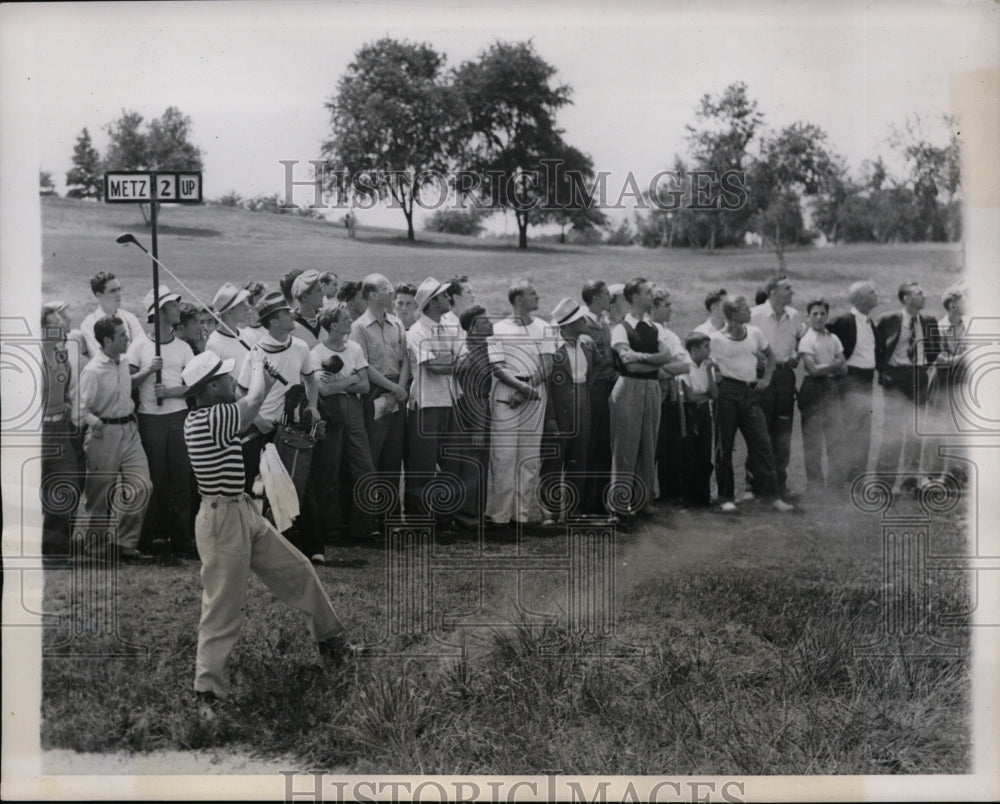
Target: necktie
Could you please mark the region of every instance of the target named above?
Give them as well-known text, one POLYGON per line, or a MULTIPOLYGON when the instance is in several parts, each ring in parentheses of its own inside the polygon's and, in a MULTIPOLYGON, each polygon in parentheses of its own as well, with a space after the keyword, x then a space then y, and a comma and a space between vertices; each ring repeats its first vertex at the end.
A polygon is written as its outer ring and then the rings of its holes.
POLYGON ((907 356, 910 363, 915 365, 917 361, 916 316, 911 316, 909 322, 909 341, 907 347, 907 356))

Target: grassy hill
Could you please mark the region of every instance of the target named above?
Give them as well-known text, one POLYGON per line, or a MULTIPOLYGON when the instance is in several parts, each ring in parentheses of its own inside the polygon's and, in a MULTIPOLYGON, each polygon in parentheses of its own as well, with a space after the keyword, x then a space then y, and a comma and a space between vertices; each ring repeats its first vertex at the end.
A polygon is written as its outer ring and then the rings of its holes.
MULTIPOLYGON (((530 275, 535 279, 541 298, 540 314, 547 316, 562 296, 577 297, 584 280, 598 277, 614 283, 640 274, 669 288, 674 296, 674 327, 681 335, 705 318, 702 300, 707 290, 720 286, 750 296, 777 265, 773 253, 756 249, 722 250, 712 254, 687 250, 565 246, 547 243, 520 252, 512 239, 470 237, 419 232, 417 244, 408 244, 402 231, 359 227, 357 239, 350 240, 342 226, 324 221, 214 206, 189 207, 171 206, 161 212, 158 242, 160 260, 206 302, 222 282, 257 278, 276 289, 278 277, 294 267, 332 270, 343 280, 356 279, 378 270, 394 281, 419 282, 430 274, 441 280, 464 273, 471 278, 478 301, 496 316, 509 312, 505 290, 512 276, 530 275)), ((128 230, 149 246, 150 234, 137 207, 58 198, 42 198, 44 297, 62 297, 71 302, 71 316, 77 322, 94 306, 87 279, 99 270, 113 270, 123 281, 125 307, 139 314, 143 295, 151 288, 150 264, 137 249, 116 245, 114 236, 128 230)), ((874 278, 886 307, 895 304, 895 291, 901 281, 914 277, 925 284, 930 310, 938 314, 940 293, 959 276, 962 255, 959 245, 909 244, 888 246, 860 245, 794 250, 787 255, 797 305, 822 294, 835 306, 844 306, 847 286, 858 278, 874 278)), ((187 296, 168 275, 160 280, 187 296)))

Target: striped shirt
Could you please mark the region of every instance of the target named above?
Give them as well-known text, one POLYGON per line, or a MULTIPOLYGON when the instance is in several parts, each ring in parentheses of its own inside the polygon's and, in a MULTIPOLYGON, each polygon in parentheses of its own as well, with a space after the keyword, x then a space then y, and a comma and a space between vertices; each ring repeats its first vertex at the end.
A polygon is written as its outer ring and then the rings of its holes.
POLYGON ((189 457, 201 495, 217 495, 238 496, 243 493, 245 480, 245 469, 240 441, 237 435, 239 427, 239 411, 236 403, 224 403, 196 409, 187 416, 184 427, 185 440, 189 457))

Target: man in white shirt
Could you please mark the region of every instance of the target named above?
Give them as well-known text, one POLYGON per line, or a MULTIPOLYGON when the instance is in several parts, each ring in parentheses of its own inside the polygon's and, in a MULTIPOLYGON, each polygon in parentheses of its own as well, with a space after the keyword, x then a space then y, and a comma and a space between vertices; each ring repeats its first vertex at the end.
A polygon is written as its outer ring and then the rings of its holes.
MULTIPOLYGON (((761 330, 771 348, 774 358, 774 369, 771 381, 759 394, 759 406, 764 416, 771 443, 779 497, 788 496, 787 476, 794 416, 796 383, 795 371, 798 361, 797 344, 806 327, 797 310, 791 306, 793 291, 787 276, 777 275, 769 278, 762 287, 768 296, 767 300, 751 309, 751 323, 761 330)), ((752 482, 753 490, 758 492, 756 480, 752 482)))
POLYGON ((408 462, 405 479, 407 516, 412 515, 426 517, 434 514, 424 496, 425 489, 434 479, 436 467, 440 466, 443 471, 455 471, 454 461, 446 458, 442 449, 455 431, 454 408, 458 393, 455 377, 455 368, 463 353, 463 340, 454 329, 444 323, 444 314, 451 309, 450 284, 428 277, 419 285, 415 299, 420 316, 408 330, 406 338, 412 377, 407 418, 408 462))
POLYGON ((865 280, 850 285, 848 297, 852 305, 850 311, 838 316, 829 323, 827 329, 841 341, 846 362, 846 373, 839 378, 838 387, 842 405, 844 431, 841 446, 843 463, 841 481, 850 486, 854 479, 867 471, 871 440, 873 400, 873 382, 877 367, 883 363, 884 341, 869 315, 879 304, 878 293, 872 282, 865 280))
POLYGON ((96 274, 90 281, 91 290, 98 302, 98 308, 83 319, 80 325, 80 331, 84 338, 88 356, 92 358, 102 351, 94 333, 94 325, 100 318, 111 315, 116 316, 124 323, 131 345, 148 338, 137 316, 121 308, 121 299, 122 285, 113 273, 103 271, 96 274))
POLYGON ((232 376, 238 377, 248 354, 247 348, 240 342, 241 330, 247 326, 249 313, 249 292, 227 282, 220 287, 213 298, 212 306, 222 323, 214 329, 207 339, 206 348, 224 359, 233 359, 235 367, 232 376))
POLYGON ((706 321, 696 327, 694 331, 708 335, 726 328, 726 320, 721 308, 728 297, 727 291, 722 288, 707 293, 704 302, 705 308, 709 315, 706 321))
POLYGON ((546 324, 531 314, 538 309, 538 294, 530 280, 517 280, 509 287, 508 298, 512 308, 512 316, 494 324, 493 334, 488 340, 489 360, 494 372, 494 383, 491 398, 492 414, 489 479, 485 516, 493 525, 506 526, 512 519, 523 524, 541 521, 542 513, 536 489, 540 472, 540 451, 547 395, 546 388, 556 344, 556 335, 546 324))
POLYGON ((128 357, 132 373, 150 372, 139 385, 138 425, 143 447, 147 456, 153 489, 143 528, 140 548, 147 551, 163 551, 169 546, 174 554, 197 558, 193 529, 191 469, 184 438, 184 422, 188 412, 182 378, 183 368, 195 357, 191 347, 173 334, 173 329, 180 321, 180 297, 164 285, 159 285, 159 310, 151 290, 144 299, 150 324, 159 315, 161 378, 158 382, 150 371, 156 354, 154 342, 147 338, 131 344, 128 357))
POLYGON ((767 424, 758 402, 759 394, 770 384, 774 368, 774 357, 766 338, 759 328, 750 324, 751 313, 744 297, 738 296, 726 301, 723 308, 727 321, 727 328, 710 336, 712 358, 720 373, 716 411, 716 430, 718 437, 716 476, 721 509, 726 512, 736 511, 732 454, 736 431, 740 430, 747 447, 747 463, 751 467, 758 490, 757 496, 781 512, 792 511, 793 507, 781 499, 778 493, 771 442, 767 430, 767 424), (765 365, 763 378, 757 379, 758 354, 764 357, 765 365))

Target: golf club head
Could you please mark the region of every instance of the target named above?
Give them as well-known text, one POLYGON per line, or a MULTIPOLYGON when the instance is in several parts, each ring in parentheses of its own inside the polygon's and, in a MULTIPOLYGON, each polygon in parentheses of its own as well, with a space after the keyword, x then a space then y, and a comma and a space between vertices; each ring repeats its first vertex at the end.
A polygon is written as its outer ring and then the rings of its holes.
POLYGON ((136 245, 142 248, 141 244, 138 241, 134 235, 130 233, 124 233, 115 238, 115 242, 119 244, 127 244, 131 243, 136 245))

